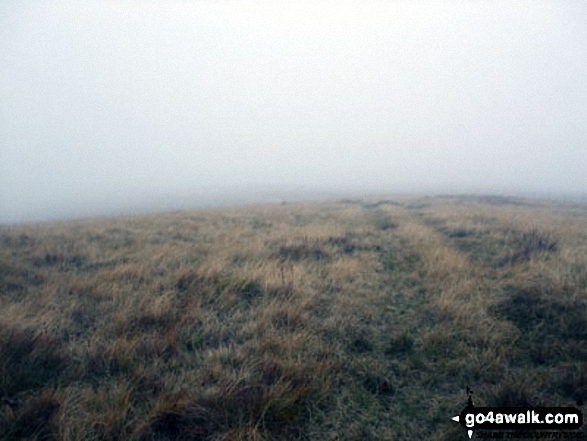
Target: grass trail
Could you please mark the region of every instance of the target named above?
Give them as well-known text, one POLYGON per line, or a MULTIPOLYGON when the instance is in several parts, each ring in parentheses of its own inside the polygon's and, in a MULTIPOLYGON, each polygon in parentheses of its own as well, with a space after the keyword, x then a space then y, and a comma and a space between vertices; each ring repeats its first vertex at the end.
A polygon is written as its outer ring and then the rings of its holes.
POLYGON ((124 439, 139 441, 183 439, 223 440, 318 439, 332 440, 409 439, 463 440, 463 429, 449 419, 465 405, 465 386, 473 388, 476 405, 573 405, 587 396, 587 209, 505 199, 426 198, 370 201, 351 200, 191 212, 150 216, 91 220, 0 228, 0 439, 79 440, 124 439))

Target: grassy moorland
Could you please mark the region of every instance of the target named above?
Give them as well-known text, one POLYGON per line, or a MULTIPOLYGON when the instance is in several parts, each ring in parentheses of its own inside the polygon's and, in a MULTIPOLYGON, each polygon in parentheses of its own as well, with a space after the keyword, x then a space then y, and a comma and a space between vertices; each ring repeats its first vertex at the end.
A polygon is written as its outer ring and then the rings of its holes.
POLYGON ((0 227, 0 439, 77 440, 261 440, 466 439, 465 431, 450 419, 466 404, 465 386, 473 388, 475 405, 571 405, 587 397, 587 206, 493 197, 351 200, 198 211, 158 215, 0 227))

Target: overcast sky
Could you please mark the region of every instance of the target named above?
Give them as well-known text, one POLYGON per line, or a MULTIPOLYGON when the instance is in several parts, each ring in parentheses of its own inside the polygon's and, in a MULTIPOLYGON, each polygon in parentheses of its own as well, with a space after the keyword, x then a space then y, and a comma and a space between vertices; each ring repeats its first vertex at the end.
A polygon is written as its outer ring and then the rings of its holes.
POLYGON ((411 192, 534 192, 549 194, 587 192, 587 2, 575 1, 316 1, 39 1, 1 0, 0 5, 0 223, 105 213, 145 203, 151 209, 165 206, 176 194, 193 206, 223 195, 286 188, 325 191, 411 192))

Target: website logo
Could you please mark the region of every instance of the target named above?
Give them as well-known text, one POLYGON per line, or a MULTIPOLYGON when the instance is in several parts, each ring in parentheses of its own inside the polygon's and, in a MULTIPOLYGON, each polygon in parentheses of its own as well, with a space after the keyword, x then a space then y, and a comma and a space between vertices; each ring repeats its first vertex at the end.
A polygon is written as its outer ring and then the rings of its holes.
MULTIPOLYGON (((583 424, 583 413, 575 407, 478 407, 474 406, 472 398, 473 391, 467 387, 468 402, 465 408, 457 415, 450 419, 462 425, 467 431, 468 437, 472 438, 475 430, 480 430, 496 432, 503 431, 512 431, 516 432, 527 431, 578 431, 583 424)), ((518 436, 509 436, 506 438, 518 438, 518 436)), ((520 439, 528 436, 519 436, 520 439)))

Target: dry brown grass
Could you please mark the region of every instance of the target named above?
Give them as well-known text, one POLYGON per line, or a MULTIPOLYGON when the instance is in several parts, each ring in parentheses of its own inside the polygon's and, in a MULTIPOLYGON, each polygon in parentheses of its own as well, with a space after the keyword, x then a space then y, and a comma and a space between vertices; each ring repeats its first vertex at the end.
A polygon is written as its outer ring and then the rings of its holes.
POLYGON ((448 417, 462 409, 465 385, 474 388, 479 403, 566 403, 584 397, 587 359, 587 210, 582 206, 549 205, 543 202, 494 198, 445 198, 357 200, 293 204, 0 227, 0 439, 129 440, 201 439, 451 439, 455 432, 448 417))

